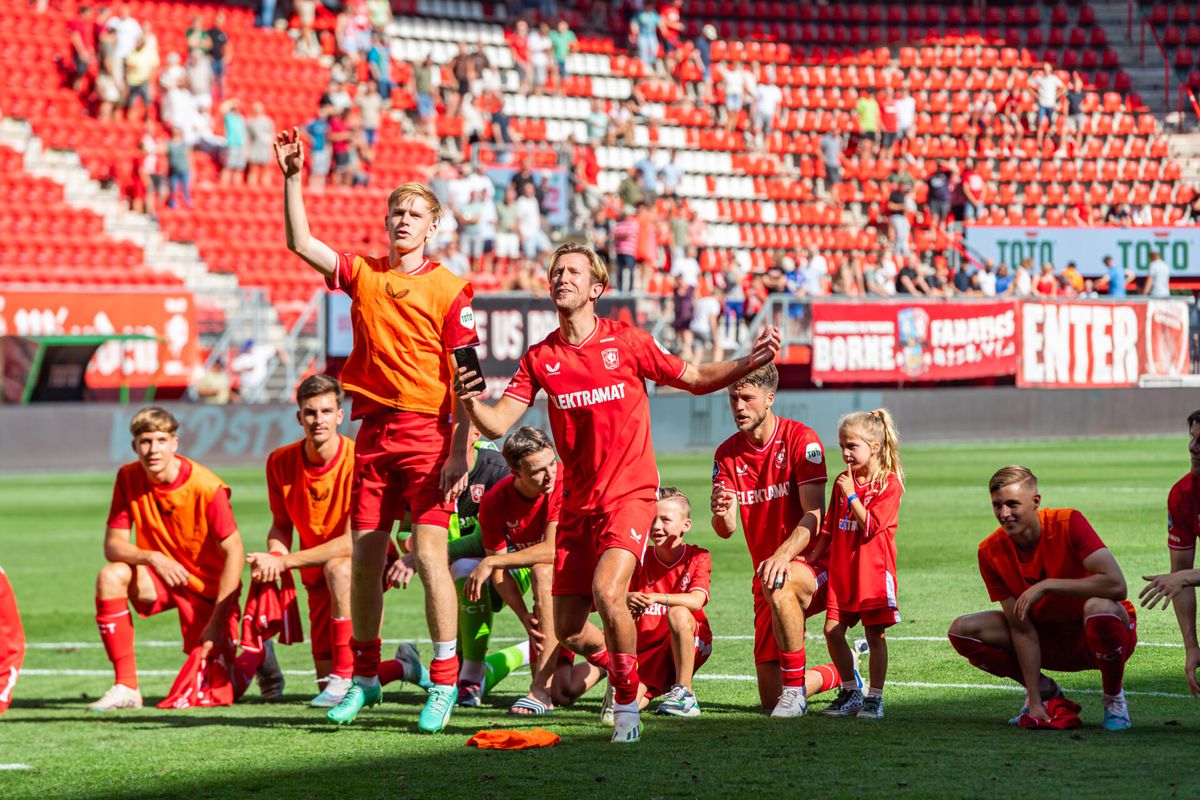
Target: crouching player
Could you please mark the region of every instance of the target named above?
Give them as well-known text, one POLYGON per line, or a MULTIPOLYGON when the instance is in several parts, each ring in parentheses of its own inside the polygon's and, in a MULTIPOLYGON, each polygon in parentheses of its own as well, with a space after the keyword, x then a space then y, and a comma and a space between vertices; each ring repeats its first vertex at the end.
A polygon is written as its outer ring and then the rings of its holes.
POLYGON ((2 567, 0 567, 0 714, 4 713, 10 705, 25 653, 25 638, 14 593, 2 567))
POLYGON ((1046 706, 1062 695, 1061 687, 1041 670, 1076 671, 1099 669, 1102 679, 1105 730, 1123 730, 1132 727, 1122 686, 1125 664, 1137 645, 1135 608, 1126 599, 1126 584, 1120 567, 1083 515, 1074 509, 1043 509, 1035 475, 1025 466, 1008 466, 996 472, 989 482, 993 511, 1001 526, 978 546, 979 567, 990 598, 1001 605, 1001 611, 986 611, 957 617, 949 629, 950 643, 978 669, 1022 683, 1027 693, 1026 707, 1014 721, 1030 725, 1049 724, 1052 718, 1046 706))
POLYGON ((655 713, 683 717, 699 717, 701 710, 692 687, 693 674, 705 663, 712 651, 712 633, 703 609, 709 600, 711 557, 707 550, 684 542, 683 537, 692 525, 689 499, 677 488, 665 487, 660 490, 656 508, 657 514, 650 532, 653 545, 636 574, 627 600, 637 623, 637 653, 639 668, 639 708, 644 709, 655 696, 666 694, 655 713))
POLYGON ((775 416, 771 408, 780 377, 774 364, 768 362, 727 388, 737 433, 720 445, 715 454, 711 503, 712 525, 718 536, 728 539, 736 531, 739 514, 755 570, 753 585, 755 632, 754 648, 760 703, 775 717, 800 717, 807 712, 807 698, 833 688, 841 681, 832 663, 806 670, 805 619, 826 610, 826 538, 815 535, 821 530, 826 472, 823 447, 814 430, 797 421, 775 416))
POLYGON ((178 612, 185 653, 202 647, 205 655, 223 659, 239 696, 249 682, 249 674, 234 665, 239 613, 240 582, 243 563, 243 546, 231 508, 229 487, 207 468, 177 454, 179 422, 164 408, 151 406, 137 411, 130 425, 137 460, 118 470, 105 536, 104 553, 107 563, 100 570, 96 584, 96 619, 105 651, 115 670, 115 684, 88 708, 97 712, 143 707, 137 674, 130 604, 144 618, 172 609, 178 612), (130 541, 131 530, 136 532, 135 542, 130 541))

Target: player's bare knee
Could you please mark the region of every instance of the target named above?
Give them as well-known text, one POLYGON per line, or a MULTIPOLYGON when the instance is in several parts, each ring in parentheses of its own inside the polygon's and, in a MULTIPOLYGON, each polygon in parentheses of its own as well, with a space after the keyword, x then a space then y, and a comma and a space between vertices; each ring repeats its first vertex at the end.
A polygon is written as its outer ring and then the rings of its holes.
POLYGON ((826 618, 824 629, 824 633, 827 638, 836 640, 840 638, 844 639, 847 629, 846 625, 839 620, 826 618))
POLYGON ((695 634, 696 628, 696 623, 694 615, 691 610, 681 606, 675 606, 670 608, 667 615, 668 619, 668 623, 671 631, 690 636, 695 634))
POLYGON ((878 625, 880 626, 864 626, 864 636, 871 645, 873 646, 884 641, 886 634, 886 626, 878 625))
POLYGON ((334 586, 348 585, 351 578, 351 559, 348 557, 342 557, 329 560, 324 564, 323 569, 324 576, 327 582, 334 586))
POLYGON ((1126 613, 1123 607, 1117 602, 1104 598, 1098 598, 1094 597, 1086 600, 1083 609, 1084 616, 1101 615, 1108 614, 1125 617, 1126 613))
POLYGON ((948 630, 948 635, 953 636, 975 638, 978 631, 972 620, 973 615, 962 615, 953 620, 948 630))
POLYGON ((108 562, 101 567, 98 574, 96 586, 98 596, 111 597, 118 597, 127 593, 133 578, 133 569, 127 564, 123 562, 108 562))

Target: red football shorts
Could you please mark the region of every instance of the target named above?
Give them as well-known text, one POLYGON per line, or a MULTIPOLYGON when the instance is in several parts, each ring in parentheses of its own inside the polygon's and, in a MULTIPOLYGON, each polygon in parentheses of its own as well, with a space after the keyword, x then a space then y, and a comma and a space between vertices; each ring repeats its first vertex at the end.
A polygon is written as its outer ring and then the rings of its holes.
MULTIPOLYGON (((761 581, 755 575, 753 587, 755 639, 754 644, 755 664, 759 664, 780 661, 780 653, 773 630, 773 615, 772 610, 761 590, 761 581)), ((808 570, 814 577, 817 583, 817 588, 805 613, 806 620, 825 611, 827 600, 827 573, 822 569, 819 573, 807 562, 793 559, 792 566, 808 570)))
MULTIPOLYGON (((130 582, 130 602, 140 617, 147 618, 172 609, 177 610, 183 642, 183 652, 188 653, 202 644, 204 631, 213 614, 215 602, 186 587, 168 588, 152 567, 135 567, 147 571, 154 585, 155 599, 152 603, 144 603, 136 599, 137 579, 130 582)), ((227 618, 223 623, 226 633, 226 644, 232 651, 239 639, 240 606, 235 602, 230 605, 227 618)))
POLYGON ((826 619, 838 621, 849 627, 853 627, 861 622, 864 626, 877 627, 889 627, 901 621, 900 614, 898 608, 879 608, 856 611, 845 610, 839 607, 836 596, 831 592, 828 596, 828 606, 826 610, 826 619))
MULTIPOLYGON (((651 699, 662 694, 675 684, 677 676, 672 650, 670 636, 668 636, 649 649, 638 653, 638 675, 641 682, 647 687, 646 698, 651 699)), ((712 633, 707 620, 697 620, 697 629, 695 639, 695 653, 694 672, 698 671, 712 653, 712 633)))
POLYGON ((455 504, 445 502, 439 483, 441 471, 450 451, 453 426, 432 415, 401 411, 380 411, 364 417, 355 441, 355 467, 352 491, 352 529, 356 531, 390 530, 394 522, 402 517, 406 508, 412 510, 414 524, 428 524, 447 527, 455 504))
MULTIPOLYGON (((1047 670, 1071 672, 1097 669, 1095 656, 1091 652, 1086 641, 1083 622, 1034 622, 1040 640, 1042 668, 1047 670)), ((1130 614, 1130 620, 1124 631, 1126 637, 1121 647, 1126 662, 1133 653, 1137 642, 1136 618, 1130 614)))
POLYGON ((649 541, 649 533, 656 515, 656 500, 652 498, 624 498, 615 510, 582 515, 564 510, 561 514, 556 536, 556 547, 552 595, 592 596, 594 574, 601 554, 610 549, 622 549, 632 553, 640 566, 649 541))
POLYGON ((4 572, 0 568, 0 713, 4 713, 10 705, 12 694, 17 682, 25 653, 25 638, 14 593, 4 572))

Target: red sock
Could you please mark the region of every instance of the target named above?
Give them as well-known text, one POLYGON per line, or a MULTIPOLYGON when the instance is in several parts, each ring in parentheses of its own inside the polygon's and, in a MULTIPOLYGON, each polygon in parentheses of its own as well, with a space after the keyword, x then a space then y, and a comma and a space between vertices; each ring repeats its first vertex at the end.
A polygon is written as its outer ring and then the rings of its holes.
POLYGON ((1111 697, 1121 693, 1126 655, 1124 646, 1128 637, 1127 626, 1119 617, 1109 614, 1098 614, 1086 618, 1084 624, 1085 638, 1089 649, 1102 676, 1103 692, 1111 697))
POLYGON ((138 683, 134 642, 135 636, 127 598, 102 599, 98 598, 95 600, 96 610, 96 620, 106 653, 115 670, 115 683, 134 689, 138 689, 138 683))
POLYGON ((431 682, 436 685, 452 685, 456 683, 459 671, 459 660, 457 654, 447 658, 436 658, 431 661, 429 669, 431 682))
POLYGON ((814 667, 812 671, 821 677, 821 685, 807 696, 810 696, 832 690, 834 688, 840 686, 842 682, 837 669, 833 663, 819 665, 814 667))
POLYGON ((796 651, 780 651, 780 664, 782 676, 782 684, 786 687, 797 687, 804 688, 805 682, 806 650, 802 648, 796 651))
POLYGON ((610 657, 609 680, 614 689, 614 703, 625 705, 636 702, 639 681, 637 670, 636 655, 624 653, 612 653, 610 657))
POLYGON ((948 638, 956 651, 967 659, 971 664, 984 671, 997 676, 1011 679, 1023 685, 1024 679, 1015 654, 1009 651, 987 645, 974 638, 950 634, 948 638))
POLYGON ((382 685, 386 685, 395 681, 404 679, 404 667, 402 663, 397 660, 391 659, 380 663, 378 669, 378 677, 382 685))
POLYGON ((371 678, 378 676, 380 664, 381 639, 377 638, 370 642, 361 642, 351 638, 349 644, 353 654, 354 666, 353 671, 354 677, 371 678))
POLYGON ((601 670, 608 672, 610 668, 610 659, 608 651, 604 649, 597 651, 589 656, 585 656, 585 660, 589 663, 601 670))
POLYGON ((349 678, 354 674, 355 660, 354 654, 350 646, 350 642, 352 638, 352 624, 350 619, 333 617, 330 622, 332 643, 332 660, 331 675, 336 677, 349 678))

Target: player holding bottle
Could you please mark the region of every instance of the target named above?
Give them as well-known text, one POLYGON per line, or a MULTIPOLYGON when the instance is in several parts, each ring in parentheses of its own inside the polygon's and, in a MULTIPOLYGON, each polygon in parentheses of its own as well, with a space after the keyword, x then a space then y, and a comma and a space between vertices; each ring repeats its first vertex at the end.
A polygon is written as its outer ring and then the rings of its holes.
POLYGON ((823 611, 826 603, 826 540, 820 536, 826 474, 823 446, 814 431, 797 421, 776 416, 771 409, 780 377, 773 363, 764 365, 728 387, 731 409, 738 432, 721 444, 715 454, 711 503, 713 531, 727 539, 736 532, 739 514, 755 570, 753 585, 755 628, 755 661, 761 705, 775 717, 798 717, 807 712, 807 698, 835 687, 839 681, 837 670, 830 664, 806 670, 805 619, 823 611))
POLYGON ((429 670, 433 684, 417 725, 425 733, 444 729, 457 698, 456 599, 447 556, 448 527, 454 499, 466 486, 469 425, 459 419, 450 391, 452 349, 477 344, 470 285, 424 255, 425 244, 435 233, 441 213, 440 203, 427 187, 414 183, 403 184, 389 195, 386 220, 390 249, 385 259, 338 253, 310 234, 301 185, 305 149, 297 129, 279 134, 274 149, 285 180, 285 217, 288 248, 324 276, 329 288, 349 293, 355 345, 341 375, 346 391, 354 396, 353 417, 363 420, 356 441, 351 520, 352 538, 351 616, 353 625, 354 679, 342 702, 327 714, 337 724, 351 723, 361 709, 379 704, 382 692, 378 677, 383 596, 382 582, 391 529, 402 504, 412 512, 415 562, 425 593, 427 619, 435 653, 429 670))
POLYGON ((1125 664, 1137 645, 1135 608, 1126 599, 1126 584, 1119 565, 1083 515, 1074 509, 1043 509, 1035 475, 1025 466, 1009 466, 996 471, 989 483, 993 510, 1000 526, 978 546, 979 567, 990 598, 1001 605, 1001 611, 985 611, 958 617, 949 628, 950 643, 977 668, 1024 685, 1028 704, 1012 722, 1033 728, 1052 723, 1046 706, 1068 704, 1075 713, 1079 707, 1063 698, 1061 687, 1042 673, 1042 668, 1059 671, 1100 670, 1103 684, 1104 729, 1115 731, 1132 727, 1122 686, 1125 664))
POLYGON ((712 651, 712 632, 703 608, 708 602, 712 565, 710 551, 682 541, 691 526, 691 506, 687 497, 676 487, 664 487, 659 492, 656 518, 650 534, 652 545, 634 579, 635 591, 629 591, 628 602, 637 623, 638 660, 640 681, 639 706, 644 709, 655 696, 666 694, 655 713, 681 717, 698 717, 701 710, 692 688, 693 675, 707 660, 712 651))
POLYGON ((608 670, 615 697, 613 742, 637 742, 642 731, 637 703, 636 628, 626 600, 629 582, 644 555, 654 518, 658 479, 650 435, 649 405, 645 379, 703 394, 723 387, 773 359, 779 348, 779 332, 771 327, 762 333, 749 355, 739 360, 693 366, 668 353, 650 336, 633 325, 596 317, 594 305, 609 285, 606 264, 587 246, 569 243, 556 249, 548 268, 551 296, 558 310, 559 328, 527 351, 502 398, 493 407, 480 400, 483 378, 463 368, 454 387, 476 426, 489 438, 499 438, 524 414, 540 390, 548 394, 551 429, 564 465, 563 509, 557 533, 554 578, 555 631, 562 642, 596 666, 608 670), (587 620, 594 604, 603 621, 603 635, 587 620))
POLYGON ((829 572, 825 635, 829 651, 843 681, 837 698, 821 713, 828 716, 848 716, 855 713, 859 718, 883 719, 883 690, 888 660, 885 630, 900 621, 897 599, 895 536, 905 475, 899 459, 899 437, 891 414, 883 408, 868 412, 858 412, 842 417, 838 426, 841 454, 848 468, 836 479, 822 533, 829 537, 829 572), (862 621, 870 654, 870 688, 865 701, 854 674, 854 655, 846 640, 847 629, 862 621))

